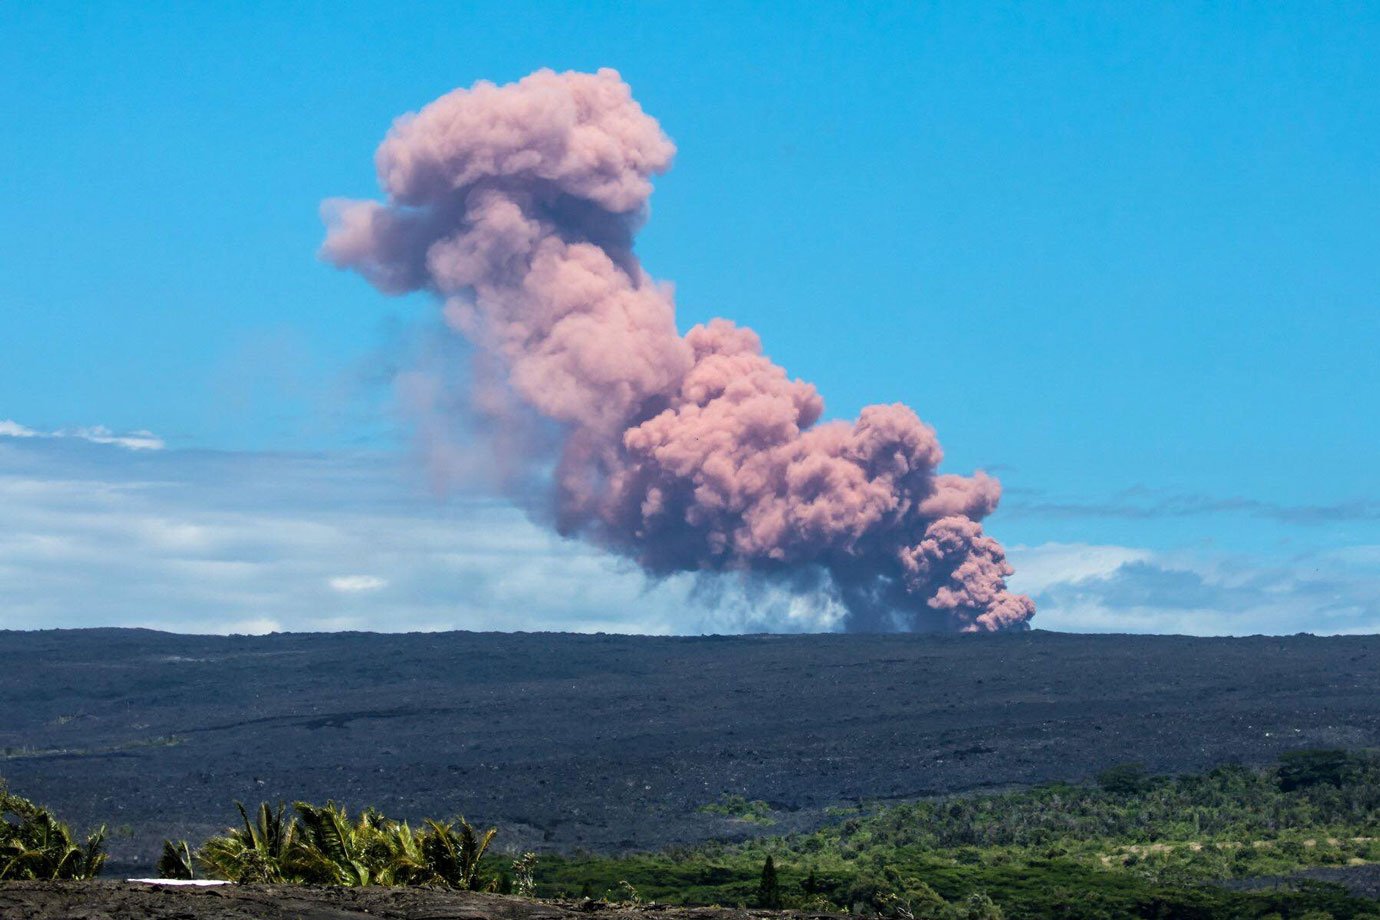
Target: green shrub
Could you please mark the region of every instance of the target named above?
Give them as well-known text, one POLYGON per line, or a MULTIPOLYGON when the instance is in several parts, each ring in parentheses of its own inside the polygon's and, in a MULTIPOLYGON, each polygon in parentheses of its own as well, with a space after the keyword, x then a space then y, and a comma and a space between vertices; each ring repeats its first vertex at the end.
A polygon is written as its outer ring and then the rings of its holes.
POLYGON ((1286 792, 1322 785, 1341 787, 1355 779, 1361 769, 1362 761, 1344 750, 1302 750, 1286 753, 1281 757, 1277 772, 1279 788, 1286 792))
POLYGON ((701 806, 698 810, 702 813, 721 815, 756 824, 769 825, 775 823, 771 813, 771 806, 763 801, 746 799, 743 795, 724 795, 718 802, 701 806))
MULTIPOLYGON (((344 809, 329 801, 324 807, 298 801, 289 815, 284 805, 261 804, 252 820, 242 804, 238 804, 242 825, 208 841, 192 856, 208 876, 237 882, 298 883, 350 886, 385 885, 424 885, 466 890, 498 889, 502 876, 485 875, 482 862, 497 830, 479 831, 462 818, 448 823, 428 819, 420 831, 368 808, 352 819, 344 809)), ((530 890, 537 857, 528 853, 513 864, 520 887, 530 890)), ((168 844, 164 854, 171 872, 183 872, 175 846, 170 854, 168 844)), ((508 876, 507 887, 513 889, 513 876, 508 876)))
POLYGON ((47 809, 10 792, 4 781, 0 778, 0 879, 65 880, 93 878, 98 874, 106 859, 104 848, 105 827, 101 828, 79 843, 70 828, 47 809))
POLYGON ((188 843, 184 840, 175 842, 168 840, 164 840, 161 854, 157 864, 157 874, 160 879, 190 880, 196 878, 194 858, 188 843))
POLYGON ((1100 788, 1109 793, 1124 795, 1134 795, 1147 791, 1151 785, 1151 778, 1141 763, 1129 763, 1111 767, 1098 774, 1096 778, 1100 788))

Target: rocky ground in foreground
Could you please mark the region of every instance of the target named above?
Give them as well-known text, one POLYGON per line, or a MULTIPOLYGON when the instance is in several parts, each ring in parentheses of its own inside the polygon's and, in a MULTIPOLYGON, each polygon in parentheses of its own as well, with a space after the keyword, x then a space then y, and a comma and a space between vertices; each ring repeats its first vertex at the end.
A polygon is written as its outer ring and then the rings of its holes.
POLYGON ((261 920, 472 920, 749 920, 754 917, 787 920, 833 916, 783 911, 755 911, 711 908, 666 908, 653 905, 637 907, 609 905, 598 902, 542 902, 478 893, 406 888, 327 888, 257 885, 204 888, 178 888, 123 882, 0 882, 0 916, 7 920, 261 920))
POLYGON ((1199 771, 1226 761, 1265 763, 1294 747, 1380 747, 1380 637, 1261 637, 1234 639, 1032 633, 992 636, 755 636, 683 638, 553 634, 298 634, 251 637, 176 636, 136 629, 0 633, 0 777, 80 826, 109 824, 112 873, 148 873, 165 835, 201 841, 235 821, 234 801, 335 800, 355 810, 369 804, 400 818, 465 816, 500 826, 499 848, 620 850, 787 831, 820 824, 830 806, 1085 778, 1111 765, 1141 760, 1153 772, 1199 771), (729 793, 767 802, 772 812, 762 824, 700 810, 729 793))

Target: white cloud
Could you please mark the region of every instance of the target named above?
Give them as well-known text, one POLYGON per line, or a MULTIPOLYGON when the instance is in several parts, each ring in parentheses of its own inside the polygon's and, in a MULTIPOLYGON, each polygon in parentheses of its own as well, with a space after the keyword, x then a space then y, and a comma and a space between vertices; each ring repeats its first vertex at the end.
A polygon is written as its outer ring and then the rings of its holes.
POLYGON ((4 419, 0 421, 0 436, 19 438, 27 438, 40 436, 40 433, 34 430, 18 424, 12 420, 4 419))
POLYGON ((166 445, 163 439, 146 430, 139 430, 123 434, 117 434, 102 426, 96 426, 56 432, 51 436, 60 437, 73 437, 99 444, 110 444, 133 450, 163 450, 166 445))
POLYGON ((1160 552, 1129 547, 1053 545, 1013 549, 1013 561, 1019 568, 1012 586, 1031 593, 1038 605, 1037 626, 1054 630, 1212 635, 1285 634, 1306 631, 1323 635, 1380 632, 1380 565, 1356 565, 1358 554, 1349 549, 1305 553, 1285 558, 1241 557, 1219 552, 1185 551, 1160 552))
POLYGON ((387 587, 387 581, 379 577, 368 575, 349 575, 330 578, 327 583, 335 591, 345 594, 375 591, 387 587))
POLYGON ((438 502, 394 458, 161 451, 77 450, 74 442, 42 437, 0 448, 0 629, 123 625, 198 632, 310 631, 328 629, 417 630, 560 630, 657 633, 699 632, 704 610, 686 602, 689 580, 650 583, 627 562, 549 533, 503 502, 474 497, 438 502))
POLYGON ((141 430, 125 433, 117 433, 104 426, 95 426, 46 432, 37 430, 7 419, 0 421, 0 437, 21 438, 71 438, 98 444, 119 446, 131 450, 163 450, 166 445, 163 439, 149 431, 141 430))
POLYGON ((1088 578, 1108 575, 1126 563, 1149 560, 1154 554, 1149 550, 1122 546, 1061 543, 1054 542, 1033 546, 1015 546, 1008 549, 1008 556, 1016 572, 1009 584, 1016 591, 1036 596, 1054 584, 1078 582, 1088 578))
MULTIPOLYGON (((398 457, 128 450, 114 442, 93 446, 84 439, 13 435, 15 423, 4 423, 0 445, 0 629, 124 625, 188 632, 516 630, 558 630, 657 633, 830 630, 839 628, 843 610, 831 594, 770 581, 743 585, 732 577, 647 580, 631 563, 533 524, 505 502, 473 496, 437 502, 398 457)), ((1286 557, 1240 556, 1200 549, 1171 551, 1115 544, 1050 543, 1012 547, 1013 588, 1032 594, 1040 607, 1033 625, 1045 629, 1211 634, 1372 632, 1380 628, 1380 554, 1373 542, 1286 557)))

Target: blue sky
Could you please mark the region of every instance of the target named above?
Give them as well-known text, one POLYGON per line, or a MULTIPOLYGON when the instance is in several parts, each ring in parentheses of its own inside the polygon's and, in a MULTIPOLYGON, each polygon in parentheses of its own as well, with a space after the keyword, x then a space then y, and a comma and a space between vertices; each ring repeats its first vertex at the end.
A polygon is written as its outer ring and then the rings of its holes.
POLYGON ((617 68, 680 148, 637 245, 650 272, 675 282, 682 327, 721 314, 756 328, 776 361, 820 387, 831 415, 850 416, 866 403, 905 400, 938 429, 952 471, 993 468, 1009 490, 989 529, 1010 546, 1046 627, 1224 632, 1380 630, 1380 112, 1380 9, 1373 5, 1034 5, 996 9, 981 5, 623 4, 47 4, 0 6, 0 344, 0 487, 0 627, 134 622, 167 628, 547 627, 677 631, 828 624, 794 608, 772 616, 707 608, 685 584, 653 586, 586 549, 557 542, 481 496, 433 500, 410 462, 406 427, 393 412, 390 377, 435 313, 423 298, 391 300, 316 260, 323 197, 375 195, 371 153, 393 118, 476 78, 507 82, 538 68, 617 68), (479 529, 508 533, 530 558, 588 577, 586 598, 560 605, 538 588, 476 600, 490 575, 459 536, 479 529), (151 532, 149 521, 204 528, 196 547, 151 532), (196 591, 204 563, 231 580, 215 598, 196 591), (360 534, 398 533, 397 555, 384 558, 360 534), (161 451, 110 441, 151 431, 161 451), (134 571, 112 547, 144 547, 134 571), (253 540, 275 525, 300 539, 253 540), (263 478, 296 484, 273 496, 263 478))

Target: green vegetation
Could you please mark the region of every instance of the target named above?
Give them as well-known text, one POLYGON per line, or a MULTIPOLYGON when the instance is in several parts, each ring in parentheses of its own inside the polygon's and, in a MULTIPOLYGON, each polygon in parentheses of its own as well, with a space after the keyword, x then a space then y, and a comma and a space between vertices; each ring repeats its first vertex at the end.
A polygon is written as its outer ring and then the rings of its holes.
POLYGON ((0 779, 0 880, 22 879, 45 880, 91 878, 98 874, 106 858, 103 847, 105 831, 103 827, 87 837, 84 843, 78 843, 69 827, 48 810, 10 792, 4 781, 0 779))
POLYGON ((162 879, 187 880, 196 878, 194 857, 186 841, 173 842, 165 840, 160 858, 157 864, 157 876, 162 879))
POLYGON ((1380 756, 1317 750, 1289 755, 1271 769, 1225 766, 1205 774, 1172 778, 1151 776, 1135 764, 1104 771, 1093 786, 1054 784, 1012 793, 961 797, 839 812, 830 825, 814 833, 624 857, 549 857, 537 875, 537 892, 548 897, 584 889, 615 898, 619 881, 631 884, 648 899, 672 904, 762 904, 766 858, 785 907, 846 910, 904 918, 1085 918, 1156 917, 1213 918, 1380 918, 1380 903, 1347 897, 1339 887, 1314 883, 1271 893, 1233 892, 1213 883, 1225 879, 1290 873, 1309 867, 1380 861, 1380 756))
MULTIPOLYGON (((1223 766, 1202 775, 1156 777, 1135 763, 1105 770, 1090 785, 1050 784, 1022 791, 833 810, 829 825, 809 833, 622 856, 552 856, 539 863, 532 853, 496 863, 489 855, 495 829, 480 831, 465 821, 426 821, 418 828, 368 809, 353 817, 336 804, 261 805, 252 813, 239 804, 240 824, 194 850, 185 842, 165 841, 158 871, 164 877, 349 886, 416 885, 550 897, 580 896, 630 904, 730 905, 848 912, 897 920, 1112 920, 1118 918, 1228 920, 1380 920, 1380 902, 1348 896, 1341 887, 1309 881, 1270 891, 1237 891, 1220 884, 1234 878, 1287 875, 1312 867, 1380 862, 1380 755, 1308 750, 1287 755, 1273 768, 1223 766)), ((100 870, 104 828, 81 844, 49 811, 9 793, 0 782, 0 878, 88 878, 100 870)), ((701 810, 761 822, 771 813, 766 804, 733 795, 701 810)))
POLYGON ((743 795, 724 795, 718 802, 702 806, 697 810, 702 813, 721 815, 751 823, 767 826, 775 823, 771 813, 771 807, 768 803, 758 800, 749 801, 743 795))
POLYGON ((92 749, 84 748, 32 748, 25 746, 17 747, 7 746, 0 750, 0 760, 40 759, 57 756, 69 757, 76 756, 97 756, 155 747, 172 747, 183 743, 183 739, 177 736, 160 736, 158 737, 138 739, 105 747, 92 749))
POLYGON ((353 820, 343 808, 329 802, 322 807, 298 801, 290 815, 284 805, 261 804, 252 818, 243 805, 237 803, 242 825, 209 840, 194 853, 185 841, 165 841, 159 865, 160 875, 171 878, 194 878, 199 866, 205 876, 239 882, 292 883, 350 886, 381 885, 420 885, 465 890, 532 890, 536 856, 526 853, 514 860, 511 872, 496 875, 486 871, 484 859, 496 830, 478 831, 464 819, 453 822, 426 821, 420 830, 368 808, 353 820))
POLYGON ((757 897, 757 906, 766 909, 780 909, 783 905, 781 893, 772 855, 768 854, 765 860, 759 882, 757 897))

